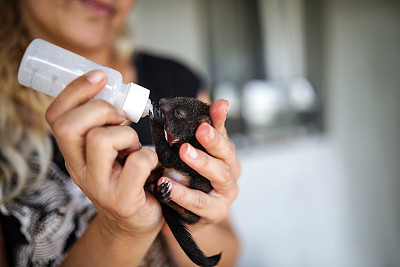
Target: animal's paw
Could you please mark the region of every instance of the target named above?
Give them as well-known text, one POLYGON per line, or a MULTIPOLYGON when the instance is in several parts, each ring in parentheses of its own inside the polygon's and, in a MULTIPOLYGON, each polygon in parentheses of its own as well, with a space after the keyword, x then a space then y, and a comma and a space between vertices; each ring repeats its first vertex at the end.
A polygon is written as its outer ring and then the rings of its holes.
POLYGON ((153 112, 152 112, 150 117, 153 124, 160 125, 164 125, 164 115, 162 111, 159 106, 160 105, 154 104, 153 105, 153 112))
POLYGON ((169 181, 163 181, 162 183, 154 188, 154 196, 161 202, 166 203, 170 202, 171 198, 170 198, 172 186, 172 183, 169 181))

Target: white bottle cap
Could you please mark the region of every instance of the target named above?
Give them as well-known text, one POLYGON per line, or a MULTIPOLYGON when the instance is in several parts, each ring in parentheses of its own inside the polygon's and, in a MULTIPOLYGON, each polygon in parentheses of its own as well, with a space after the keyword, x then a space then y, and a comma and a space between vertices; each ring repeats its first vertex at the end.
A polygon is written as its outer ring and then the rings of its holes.
POLYGON ((122 109, 126 112, 127 118, 131 121, 137 123, 143 115, 147 115, 149 111, 144 109, 150 109, 152 105, 148 105, 150 91, 143 87, 133 83, 129 83, 127 86, 128 93, 125 100, 123 106, 122 104, 122 109))

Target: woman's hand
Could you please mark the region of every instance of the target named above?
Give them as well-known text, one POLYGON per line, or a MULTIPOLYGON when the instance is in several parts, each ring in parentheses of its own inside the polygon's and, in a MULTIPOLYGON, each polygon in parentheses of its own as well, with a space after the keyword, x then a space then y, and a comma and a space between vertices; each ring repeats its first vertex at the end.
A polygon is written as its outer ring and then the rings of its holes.
POLYGON ((161 227, 163 221, 160 206, 152 195, 144 191, 143 187, 148 176, 157 163, 157 156, 151 149, 142 149, 136 132, 131 127, 119 125, 125 120, 125 113, 102 100, 90 100, 103 88, 106 82, 106 77, 103 71, 92 71, 74 80, 53 102, 49 107, 46 114, 47 120, 51 127, 61 151, 65 159, 67 169, 73 180, 94 204, 98 211, 97 219, 102 227, 110 234, 142 235, 151 232, 157 233, 161 227), (125 164, 122 166, 117 159, 121 153, 128 155, 125 164))
POLYGON ((217 100, 211 107, 210 113, 214 128, 206 123, 201 124, 196 133, 196 137, 201 144, 207 151, 210 155, 202 151, 198 150, 189 144, 182 144, 180 151, 180 156, 183 161, 202 175, 210 180, 214 189, 209 194, 196 190, 189 189, 179 183, 172 180, 168 179, 172 183, 171 200, 185 208, 200 216, 203 223, 218 223, 227 217, 231 203, 235 200, 238 194, 238 189, 237 180, 240 176, 241 172, 241 166, 236 155, 235 147, 228 136, 225 126, 226 115, 230 104, 225 100, 217 100))

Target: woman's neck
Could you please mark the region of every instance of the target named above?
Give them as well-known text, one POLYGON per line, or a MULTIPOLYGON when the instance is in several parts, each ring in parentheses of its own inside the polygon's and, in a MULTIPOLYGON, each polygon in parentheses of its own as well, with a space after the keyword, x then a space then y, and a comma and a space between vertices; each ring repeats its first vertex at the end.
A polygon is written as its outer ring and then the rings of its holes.
POLYGON ((90 50, 92 51, 83 51, 79 54, 93 61, 103 65, 114 69, 118 71, 122 74, 123 78, 123 82, 127 83, 128 82, 137 82, 135 69, 132 63, 130 58, 123 58, 118 55, 113 47, 105 47, 100 50, 96 51, 90 50))
POLYGON ((91 60, 100 64, 108 67, 112 67, 119 64, 118 61, 119 61, 117 57, 115 57, 115 53, 113 48, 111 47, 113 46, 104 46, 97 49, 86 50, 84 49, 73 49, 72 51, 85 57, 91 60))

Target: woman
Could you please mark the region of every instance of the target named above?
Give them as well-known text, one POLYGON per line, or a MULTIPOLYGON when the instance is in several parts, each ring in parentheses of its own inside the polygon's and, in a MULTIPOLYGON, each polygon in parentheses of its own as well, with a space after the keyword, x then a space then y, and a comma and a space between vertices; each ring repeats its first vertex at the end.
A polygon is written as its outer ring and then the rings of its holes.
MULTIPOLYGON (((92 71, 76 79, 54 100, 30 89, 19 86, 16 77, 19 62, 28 43, 35 38, 43 39, 122 72, 125 82, 133 81, 151 89, 151 99, 156 102, 161 97, 202 95, 199 80, 189 71, 177 63, 143 54, 128 58, 118 51, 115 44, 122 32, 127 15, 136 2, 135 0, 1 0, 0 55, 0 88, 1 92, 0 115, 1 134, 0 143, 1 198, 0 215, 2 229, 0 239, 0 265, 91 266, 188 266, 192 265, 177 244, 163 220, 159 204, 152 195, 143 190, 144 183, 157 162, 157 157, 153 150, 141 147, 150 140, 146 121, 132 127, 126 126, 125 113, 102 101, 88 101, 100 91, 106 82, 106 77, 102 71, 92 71), (122 153, 129 156, 122 167, 116 159, 122 153)), ((199 245, 209 256, 223 251, 220 266, 233 266, 237 256, 238 241, 230 226, 227 215, 230 205, 237 196, 238 189, 236 181, 240 175, 240 166, 232 143, 227 136, 224 124, 229 104, 221 99, 212 105, 211 112, 214 128, 206 124, 199 126, 196 136, 212 157, 186 144, 180 150, 181 159, 210 180, 215 190, 207 194, 189 189, 172 180, 171 200, 202 217, 201 221, 190 229, 199 245)))

